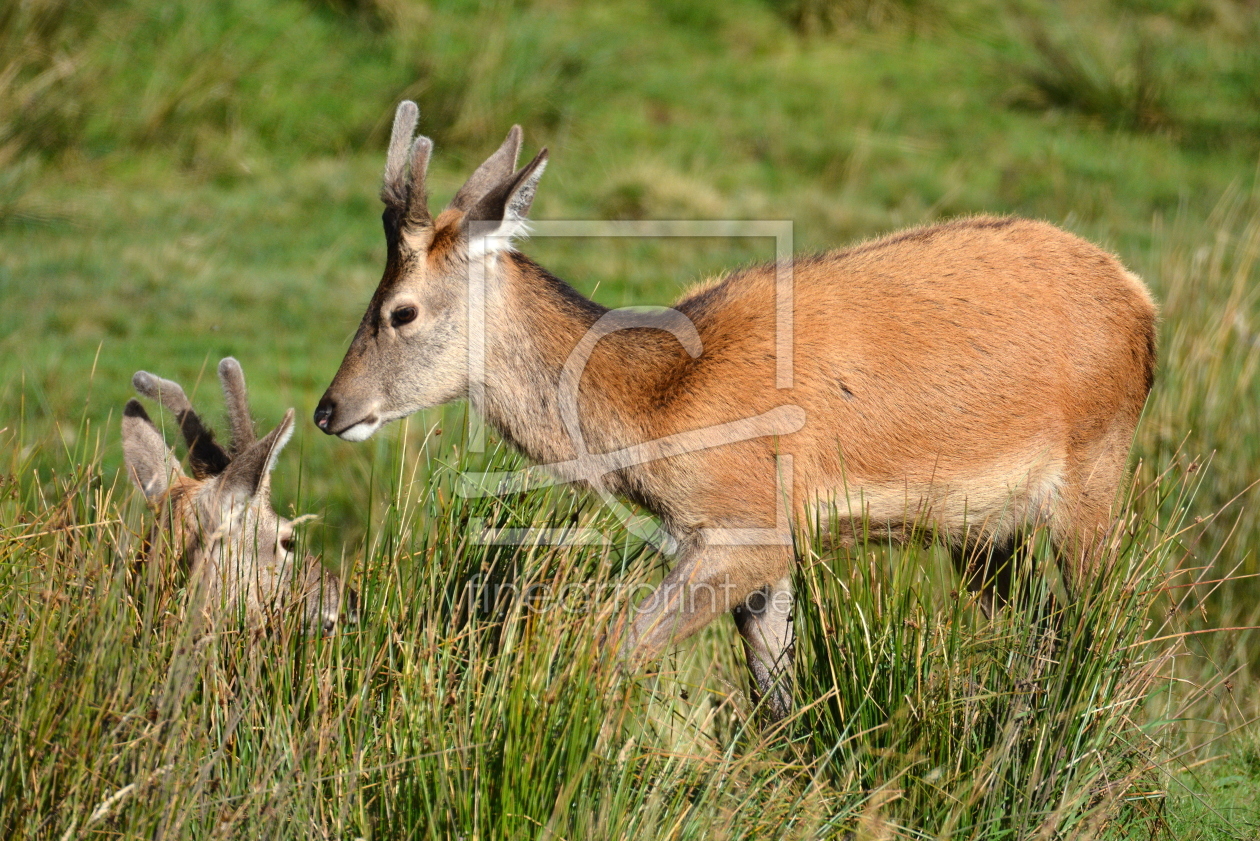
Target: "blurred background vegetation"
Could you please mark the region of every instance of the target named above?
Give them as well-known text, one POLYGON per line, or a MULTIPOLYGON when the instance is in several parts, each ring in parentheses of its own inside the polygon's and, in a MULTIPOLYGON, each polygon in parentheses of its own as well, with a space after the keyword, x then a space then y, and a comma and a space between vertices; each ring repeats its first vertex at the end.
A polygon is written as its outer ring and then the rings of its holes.
MULTIPOLYGON (((1199 627, 1260 625, 1260 516, 1252 489, 1260 464, 1260 183, 1260 4, 1253 0, 680 0, 666 3, 462 0, 426 4, 409 0, 13 0, 0 5, 0 446, 32 495, 88 453, 99 454, 106 483, 122 461, 116 422, 140 367, 183 382, 207 415, 219 415, 213 365, 225 354, 241 359, 263 425, 294 405, 303 421, 276 477, 278 509, 322 512, 327 551, 352 555, 384 504, 380 477, 408 443, 440 459, 460 414, 434 412, 362 446, 327 439, 305 420, 335 370, 384 264, 377 189, 393 107, 404 97, 420 103, 422 131, 436 140, 430 192, 440 205, 516 122, 524 126, 528 154, 546 144, 553 159, 533 210, 536 219, 791 219, 801 252, 833 247, 905 226, 968 213, 1011 213, 1046 219, 1109 247, 1146 280, 1162 303, 1161 367, 1134 452, 1151 470, 1196 475, 1195 529, 1178 537, 1185 559, 1238 579, 1214 593, 1199 627)), ((537 241, 524 249, 584 292, 611 306, 668 302, 694 280, 743 262, 771 258, 770 243, 719 240, 537 241)), ((1240 632, 1206 635, 1194 643, 1240 688, 1222 704, 1254 712, 1253 636, 1240 632)), ((1233 752, 1260 756, 1252 735, 1233 752)))
MULTIPOLYGON (((116 413, 139 366, 189 381, 226 353, 240 356, 266 418, 293 404, 306 416, 342 354, 383 263, 376 193, 392 109, 402 97, 420 102, 423 131, 435 138, 434 201, 441 203, 515 122, 524 125, 529 151, 547 144, 554 160, 534 211, 537 218, 791 218, 799 251, 832 247, 903 226, 971 212, 1013 213, 1048 219, 1106 245, 1146 278, 1164 303, 1163 368, 1138 453, 1164 460, 1184 442, 1191 458, 1226 452, 1214 505, 1244 490, 1260 425, 1253 417, 1252 348, 1260 331, 1251 290, 1260 118, 1260 9, 1253 0, 1112 0, 1089 2, 890 0, 688 0, 659 4, 474 1, 424 4, 402 0, 219 0, 210 4, 137 0, 19 0, 0 11, 0 427, 37 437, 116 413)), ((529 248, 554 271, 610 305, 667 301, 704 274, 771 253, 764 243, 718 242, 539 242, 529 248)), ((304 423, 313 483, 338 484, 328 459, 356 460, 361 450, 324 439, 304 423)), ((331 491, 337 522, 355 519, 331 491)))

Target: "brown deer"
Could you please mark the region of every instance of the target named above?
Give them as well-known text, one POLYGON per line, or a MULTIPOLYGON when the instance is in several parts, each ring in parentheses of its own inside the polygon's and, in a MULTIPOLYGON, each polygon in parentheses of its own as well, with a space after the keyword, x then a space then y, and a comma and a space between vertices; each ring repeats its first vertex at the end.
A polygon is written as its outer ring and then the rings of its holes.
POLYGON ((294 429, 294 411, 289 408, 279 426, 260 440, 255 439, 242 369, 234 358, 222 359, 218 371, 226 398, 232 443, 226 452, 204 426, 179 384, 140 370, 133 376, 133 386, 142 395, 158 402, 174 415, 188 446, 192 477, 185 476, 176 457, 137 399, 127 402, 122 421, 124 455, 129 475, 159 514, 148 543, 150 556, 167 550, 184 564, 208 615, 213 617, 217 609, 242 610, 248 624, 257 629, 291 605, 302 613, 306 629, 330 631, 342 617, 353 622, 357 595, 311 556, 296 560, 294 522, 277 515, 270 503, 270 473, 294 429))
POLYGON ((566 479, 629 499, 659 517, 677 546, 677 564, 619 633, 624 654, 643 662, 729 610, 743 639, 756 688, 776 717, 789 709, 791 527, 809 522, 846 541, 871 535, 907 540, 931 533, 951 547, 963 578, 989 611, 1010 599, 1011 567, 1032 527, 1047 527, 1068 589, 1095 570, 1155 366, 1156 307, 1142 282, 1109 253, 1049 224, 1015 218, 974 217, 917 228, 793 262, 791 297, 781 297, 776 264, 744 268, 708 282, 657 315, 604 309, 514 249, 548 158, 545 149, 519 171, 520 127, 477 169, 436 219, 428 210, 425 179, 433 142, 413 135, 419 111, 408 101, 397 109, 382 190, 388 256, 383 278, 313 419, 321 430, 355 442, 366 439, 386 422, 463 397, 511 444, 566 479), (790 381, 784 384, 777 304, 790 300, 790 381))

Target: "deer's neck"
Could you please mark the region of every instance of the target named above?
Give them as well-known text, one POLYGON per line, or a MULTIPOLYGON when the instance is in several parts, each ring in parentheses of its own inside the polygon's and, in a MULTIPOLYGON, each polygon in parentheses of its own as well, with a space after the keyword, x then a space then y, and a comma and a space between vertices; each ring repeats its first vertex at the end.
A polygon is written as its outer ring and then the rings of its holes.
POLYGON ((485 333, 485 390, 480 398, 473 392, 474 406, 501 435, 533 460, 544 464, 569 461, 588 453, 601 453, 641 441, 647 429, 653 386, 681 351, 645 330, 590 331, 610 311, 585 297, 520 253, 510 251, 501 257, 501 274, 488 297, 485 333), (570 433, 575 425, 582 431, 580 444, 570 433))

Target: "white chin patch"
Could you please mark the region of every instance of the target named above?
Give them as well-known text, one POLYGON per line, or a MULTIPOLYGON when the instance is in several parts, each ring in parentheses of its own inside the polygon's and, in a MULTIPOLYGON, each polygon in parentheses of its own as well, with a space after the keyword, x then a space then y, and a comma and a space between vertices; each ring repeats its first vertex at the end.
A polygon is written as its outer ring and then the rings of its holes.
POLYGON ((354 442, 361 442, 366 440, 374 434, 383 424, 380 420, 374 420, 370 422, 361 422, 339 433, 338 436, 343 440, 354 442))

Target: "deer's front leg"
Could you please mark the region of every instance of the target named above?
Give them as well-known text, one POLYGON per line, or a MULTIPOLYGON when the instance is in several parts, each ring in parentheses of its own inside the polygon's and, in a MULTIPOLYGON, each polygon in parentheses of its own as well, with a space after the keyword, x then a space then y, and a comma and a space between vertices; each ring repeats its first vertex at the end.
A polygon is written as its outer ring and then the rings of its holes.
POLYGON ((732 615, 743 639, 748 666, 752 682, 751 694, 754 702, 764 699, 771 720, 778 721, 787 716, 791 710, 791 668, 793 656, 793 630, 791 624, 792 593, 790 577, 786 575, 777 582, 756 590, 740 605, 733 608, 732 615))
MULTIPOLYGON (((678 642, 699 630, 718 616, 744 606, 749 596, 763 588, 772 588, 788 576, 791 560, 791 550, 789 546, 727 545, 710 545, 700 539, 685 548, 675 566, 656 590, 637 606, 622 646, 623 653, 635 666, 655 659, 672 643, 678 642)), ((764 639, 769 635, 762 633, 757 638, 764 639)), ((778 652, 770 658, 777 661, 778 652)))

